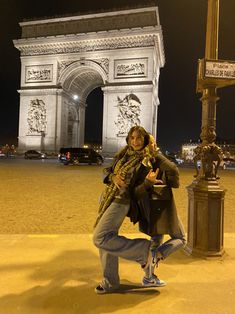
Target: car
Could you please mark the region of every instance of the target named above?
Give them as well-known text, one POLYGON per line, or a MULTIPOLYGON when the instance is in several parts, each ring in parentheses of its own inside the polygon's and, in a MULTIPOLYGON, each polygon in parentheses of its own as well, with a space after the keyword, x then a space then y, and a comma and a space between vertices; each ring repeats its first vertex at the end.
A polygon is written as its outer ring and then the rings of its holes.
POLYGON ((181 158, 175 158, 177 164, 179 165, 183 165, 184 164, 184 160, 181 158))
POLYGON ((224 168, 224 170, 230 168, 235 168, 235 159, 231 158, 223 158, 223 159, 220 164, 220 168, 221 166, 223 170, 224 168))
POLYGON ((65 165, 70 165, 68 164, 75 165, 81 163, 86 163, 90 164, 94 163, 101 166, 104 161, 103 157, 93 149, 91 148, 77 148, 73 147, 71 148, 61 148, 58 157, 59 161, 65 165))
MULTIPOLYGON (((231 158, 223 158, 219 165, 219 168, 224 170, 230 168, 235 168, 235 159, 231 158)), ((200 168, 201 168, 201 164, 202 164, 201 160, 197 160, 197 167, 200 168)), ((214 165, 216 166, 217 165, 217 161, 214 161, 214 165)))
POLYGON ((0 150, 0 158, 6 158, 7 157, 5 153, 1 148, 0 150))
POLYGON ((46 159, 47 157, 46 153, 42 153, 38 151, 34 150, 29 150, 24 153, 24 158, 27 159, 46 159))
POLYGON ((177 165, 182 165, 184 163, 183 159, 178 158, 173 155, 167 154, 165 154, 165 157, 169 160, 177 165))

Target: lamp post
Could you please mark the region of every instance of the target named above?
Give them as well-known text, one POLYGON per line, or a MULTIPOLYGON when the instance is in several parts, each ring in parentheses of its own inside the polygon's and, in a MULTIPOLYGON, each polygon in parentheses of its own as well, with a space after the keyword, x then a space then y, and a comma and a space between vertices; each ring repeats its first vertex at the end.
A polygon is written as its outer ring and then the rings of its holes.
POLYGON ((201 99, 202 107, 202 111, 201 132, 200 137, 202 141, 200 145, 195 149, 195 157, 194 159, 196 171, 195 180, 187 187, 189 200, 188 213, 188 243, 185 250, 190 254, 204 258, 213 257, 220 257, 224 255, 223 240, 224 197, 226 191, 219 186, 217 172, 222 156, 222 150, 214 142, 216 138, 216 104, 219 98, 217 96, 217 88, 222 87, 231 83, 226 84, 226 80, 223 77, 218 80, 214 76, 217 72, 212 68, 209 72, 210 64, 206 62, 209 60, 217 65, 218 55, 218 37, 219 15, 219 0, 208 0, 207 25, 206 36, 205 59, 199 61, 197 77, 197 92, 203 93, 201 99), (206 77, 204 73, 209 73, 212 77, 206 77), (200 159, 201 167, 197 166, 200 159))

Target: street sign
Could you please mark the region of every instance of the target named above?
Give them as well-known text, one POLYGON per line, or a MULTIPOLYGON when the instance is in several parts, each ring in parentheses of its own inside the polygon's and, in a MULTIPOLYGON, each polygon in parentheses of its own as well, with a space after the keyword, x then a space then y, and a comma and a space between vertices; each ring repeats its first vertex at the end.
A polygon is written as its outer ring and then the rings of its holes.
POLYGON ((228 86, 233 85, 235 84, 235 61, 217 60, 200 59, 198 63, 197 80, 197 92, 202 92, 204 88, 205 89, 211 87, 220 88, 228 86))
POLYGON ((235 62, 226 61, 218 60, 205 60, 204 73, 204 78, 209 78, 228 79, 235 79, 235 62))

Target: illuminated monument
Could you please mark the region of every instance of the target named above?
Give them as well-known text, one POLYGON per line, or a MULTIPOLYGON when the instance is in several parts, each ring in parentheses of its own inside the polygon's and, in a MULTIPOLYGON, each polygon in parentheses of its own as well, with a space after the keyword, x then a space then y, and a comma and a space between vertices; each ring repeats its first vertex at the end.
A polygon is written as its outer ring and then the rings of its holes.
POLYGON ((158 100, 158 85, 160 68, 164 66, 164 55, 162 34, 157 7, 147 7, 138 9, 47 19, 30 21, 20 23, 22 30, 21 39, 14 40, 14 44, 21 54, 21 75, 20 104, 19 135, 19 150, 25 150, 31 148, 49 151, 55 151, 64 146, 82 146, 84 142, 84 133, 86 102, 87 97, 92 90, 98 87, 102 88, 104 94, 103 113, 103 136, 102 140, 103 152, 112 154, 123 146, 128 129, 133 125, 140 124, 156 136, 158 100))

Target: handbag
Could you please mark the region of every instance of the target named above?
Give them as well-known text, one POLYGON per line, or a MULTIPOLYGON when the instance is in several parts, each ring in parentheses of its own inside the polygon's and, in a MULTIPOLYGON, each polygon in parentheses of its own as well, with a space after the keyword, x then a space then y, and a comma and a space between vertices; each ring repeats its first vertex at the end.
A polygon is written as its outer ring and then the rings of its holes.
POLYGON ((166 185, 153 185, 153 189, 152 198, 154 200, 171 200, 172 198, 172 192, 171 188, 170 188, 166 185))

